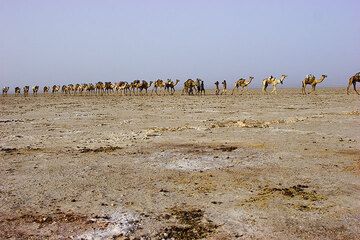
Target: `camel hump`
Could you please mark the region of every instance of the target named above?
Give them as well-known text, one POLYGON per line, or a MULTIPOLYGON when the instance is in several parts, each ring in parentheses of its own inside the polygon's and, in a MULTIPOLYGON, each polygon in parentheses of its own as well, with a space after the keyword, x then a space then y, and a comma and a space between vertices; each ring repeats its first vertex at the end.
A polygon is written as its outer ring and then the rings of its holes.
POLYGON ((360 77, 360 72, 359 72, 355 74, 356 77, 360 77))

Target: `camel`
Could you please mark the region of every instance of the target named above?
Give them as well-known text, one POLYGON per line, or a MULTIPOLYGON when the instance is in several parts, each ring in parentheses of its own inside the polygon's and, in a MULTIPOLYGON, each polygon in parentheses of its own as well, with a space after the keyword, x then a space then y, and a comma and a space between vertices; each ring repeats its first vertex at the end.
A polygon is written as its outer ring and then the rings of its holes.
POLYGON ((194 93, 194 89, 196 89, 197 85, 197 84, 194 80, 190 79, 189 79, 184 82, 184 86, 182 92, 182 96, 185 92, 189 95, 193 95, 194 93))
POLYGON ((67 90, 70 95, 71 95, 72 91, 74 94, 75 90, 75 86, 72 84, 70 84, 67 86, 67 90))
POLYGON ((312 86, 312 90, 309 93, 315 92, 315 88, 317 84, 322 82, 323 81, 324 81, 327 76, 327 75, 324 74, 317 80, 314 75, 310 74, 308 74, 302 82, 302 93, 305 94, 306 94, 306 85, 310 85, 312 86))
POLYGON ((283 84, 284 79, 288 76, 283 74, 279 79, 274 78, 276 77, 271 76, 267 78, 262 81, 262 92, 265 93, 266 93, 267 86, 271 84, 273 86, 273 90, 270 92, 273 93, 273 92, 277 93, 277 90, 276 85, 280 83, 283 84))
POLYGON ((215 94, 218 95, 219 95, 220 91, 219 85, 219 81, 216 81, 215 84, 215 88, 216 86, 215 90, 215 94))
POLYGON ((33 94, 33 95, 37 95, 38 94, 39 86, 35 86, 32 88, 33 94))
POLYGON ((143 80, 137 85, 137 89, 138 89, 140 94, 143 92, 141 91, 145 89, 145 90, 146 95, 148 91, 148 87, 149 89, 153 83, 153 81, 151 81, 148 83, 147 81, 143 80))
POLYGON ((359 72, 357 73, 351 77, 350 76, 349 81, 347 89, 347 94, 349 94, 349 90, 351 85, 353 85, 353 87, 355 91, 359 96, 360 94, 357 90, 356 87, 356 82, 360 82, 360 72, 359 72))
POLYGON ((104 90, 104 84, 103 82, 99 82, 95 84, 95 93, 98 94, 102 94, 104 90))
MULTIPOLYGON (((138 94, 139 90, 138 86, 141 84, 141 80, 137 80, 139 79, 132 81, 130 84, 130 88, 132 92, 134 95, 138 94)), ((130 93, 131 95, 131 92, 130 93)))
POLYGON ((105 82, 104 86, 104 90, 107 94, 115 92, 114 91, 115 85, 110 82, 105 82))
POLYGON ((84 89, 89 93, 89 94, 97 92, 96 91, 96 86, 94 84, 90 83, 91 84, 86 84, 84 89))
POLYGON ((53 94, 59 92, 60 88, 60 86, 58 85, 53 85, 52 90, 52 92, 53 94))
POLYGON ((88 86, 88 84, 79 84, 79 85, 76 90, 78 93, 82 95, 83 92, 86 91, 86 90, 88 86))
POLYGON ((127 92, 130 91, 130 84, 128 82, 120 81, 120 82, 116 84, 116 90, 119 91, 125 95, 126 95, 127 92))
POLYGON ((175 84, 171 79, 167 79, 169 80, 165 83, 165 90, 171 94, 172 96, 175 92, 175 86, 181 81, 177 79, 176 80, 175 84))
POLYGON ((163 80, 161 79, 157 79, 154 83, 154 88, 153 86, 152 92, 156 91, 155 92, 158 96, 158 88, 160 93, 162 88, 163 92, 165 91, 165 84, 163 80))
POLYGON ((20 87, 15 87, 15 96, 18 95, 20 95, 21 91, 20 87))
POLYGON ((43 93, 45 94, 49 92, 49 87, 48 86, 44 86, 43 89, 43 93))
POLYGON ((4 87, 2 91, 2 95, 5 96, 6 96, 9 90, 9 87, 4 87))
POLYGON ((225 79, 222 83, 223 87, 223 89, 221 93, 222 96, 223 94, 226 95, 227 93, 227 83, 225 79))
POLYGON ((81 84, 75 84, 74 89, 74 95, 79 92, 80 93, 81 84))
POLYGON ((61 90, 63 94, 67 94, 69 91, 69 90, 67 85, 63 85, 61 88, 61 90))
POLYGON ((29 91, 30 87, 28 86, 24 86, 23 89, 24 95, 25 97, 29 95, 29 91))
POLYGON ((239 91, 239 87, 242 87, 241 92, 243 92, 245 88, 247 88, 250 83, 251 83, 254 78, 255 77, 250 76, 248 81, 245 80, 247 79, 241 78, 235 82, 235 84, 231 94, 232 96, 234 93, 234 92, 236 88, 238 92, 239 91))

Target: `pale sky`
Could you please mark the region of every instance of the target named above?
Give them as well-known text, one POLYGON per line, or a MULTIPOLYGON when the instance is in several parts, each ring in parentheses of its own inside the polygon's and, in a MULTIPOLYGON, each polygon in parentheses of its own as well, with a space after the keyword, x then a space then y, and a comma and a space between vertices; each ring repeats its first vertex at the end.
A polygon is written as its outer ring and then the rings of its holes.
POLYGON ((360 71, 360 1, 356 0, 261 0, 180 0, 100 0, 0 0, 0 86, 46 85, 94 82, 101 81, 130 81, 137 79, 154 80, 158 78, 186 79, 199 77, 205 80, 207 86, 213 87, 213 81, 226 79, 230 83, 240 77, 255 76, 253 87, 260 87, 262 79, 270 75, 279 76, 284 73, 289 76, 283 87, 300 86, 300 82, 306 74, 312 73, 316 75, 327 74, 328 78, 323 86, 345 86, 349 76, 360 71))

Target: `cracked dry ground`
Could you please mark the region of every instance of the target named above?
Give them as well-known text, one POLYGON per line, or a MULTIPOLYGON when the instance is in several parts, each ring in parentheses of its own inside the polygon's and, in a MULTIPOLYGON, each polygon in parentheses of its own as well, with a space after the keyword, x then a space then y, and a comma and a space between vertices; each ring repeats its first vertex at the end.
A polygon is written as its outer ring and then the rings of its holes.
POLYGON ((239 96, 117 96, 75 96, 1 97, 0 137, 0 239, 255 239, 360 239, 360 98, 355 95, 345 95, 343 89, 320 89, 317 95, 300 96, 299 90, 281 90, 278 95, 262 95, 257 91, 251 91, 239 96))

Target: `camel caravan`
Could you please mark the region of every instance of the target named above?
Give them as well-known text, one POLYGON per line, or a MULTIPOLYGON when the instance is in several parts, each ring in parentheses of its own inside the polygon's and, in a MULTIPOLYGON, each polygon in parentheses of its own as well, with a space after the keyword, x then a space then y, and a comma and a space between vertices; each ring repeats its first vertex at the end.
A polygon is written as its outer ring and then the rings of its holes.
MULTIPOLYGON (((52 87, 46 86, 43 87, 43 94, 47 94, 51 92, 53 94, 61 93, 65 95, 99 95, 110 94, 133 95, 145 95, 149 93, 159 95, 172 95, 176 92, 175 87, 180 83, 179 79, 174 80, 168 79, 166 80, 158 79, 154 81, 136 80, 131 82, 121 81, 116 83, 108 82, 101 82, 85 84, 53 85, 52 87)), ((204 81, 199 78, 194 79, 187 79, 183 84, 181 92, 182 95, 205 95, 204 81)), ((308 74, 301 82, 301 91, 303 95, 314 93, 316 89, 316 85, 323 82, 328 76, 324 74, 317 78, 312 74, 308 74), (312 86, 310 92, 306 93, 306 86, 308 85, 312 86)), ((267 94, 267 88, 271 85, 272 88, 271 93, 277 93, 277 85, 281 84, 282 85, 287 77, 287 75, 283 74, 278 78, 271 76, 262 80, 262 93, 267 94)), ((249 75, 248 79, 242 78, 236 80, 231 92, 231 95, 238 93, 242 94, 252 82, 254 77, 249 75)), ((360 81, 360 72, 359 72, 349 78, 346 93, 349 94, 351 85, 352 85, 355 92, 360 95, 356 88, 356 83, 360 81)), ((221 90, 219 81, 215 81, 215 95, 227 95, 227 84, 226 80, 221 81, 222 88, 221 90)), ((31 87, 33 96, 37 96, 40 90, 40 86, 36 86, 31 87)), ((29 96, 30 86, 25 86, 22 88, 23 96, 29 96)), ((7 96, 10 89, 9 87, 3 87, 2 92, 3 96, 7 96)), ((21 87, 15 87, 14 92, 16 97, 21 94, 21 87)))

